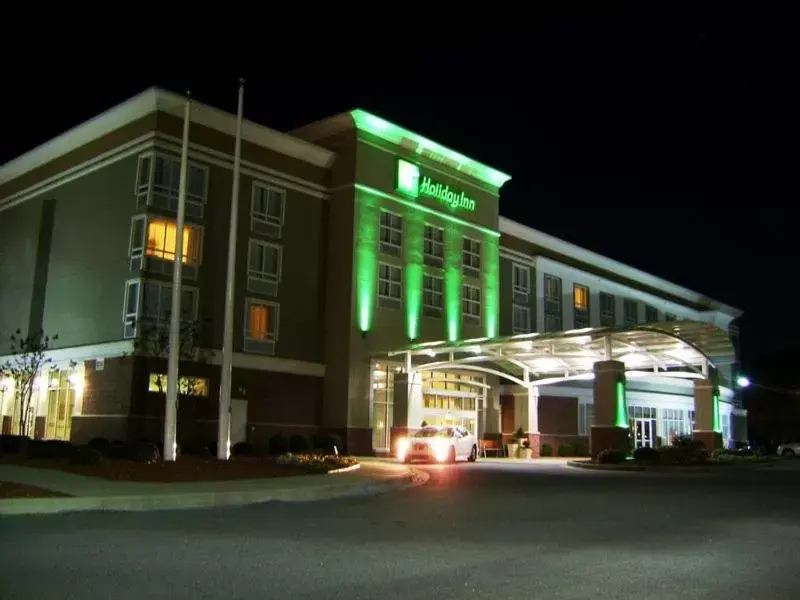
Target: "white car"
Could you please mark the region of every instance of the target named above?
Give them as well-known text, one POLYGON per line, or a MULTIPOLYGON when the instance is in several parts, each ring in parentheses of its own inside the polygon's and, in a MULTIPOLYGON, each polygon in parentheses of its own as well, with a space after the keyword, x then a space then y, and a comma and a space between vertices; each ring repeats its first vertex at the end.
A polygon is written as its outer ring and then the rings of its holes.
POLYGON ((800 442, 793 442, 779 445, 777 449, 777 454, 781 456, 787 457, 791 457, 800 456, 800 442))
POLYGON ((442 462, 454 462, 460 459, 475 463, 478 453, 478 446, 477 437, 462 427, 429 427, 423 428, 410 437, 399 439, 397 446, 397 459, 406 463, 416 460, 442 462))

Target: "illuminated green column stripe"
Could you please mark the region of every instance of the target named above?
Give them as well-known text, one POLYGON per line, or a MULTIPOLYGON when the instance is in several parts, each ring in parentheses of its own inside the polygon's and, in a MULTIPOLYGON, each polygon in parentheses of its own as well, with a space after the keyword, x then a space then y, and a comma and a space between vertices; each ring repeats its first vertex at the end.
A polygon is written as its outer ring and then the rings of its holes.
POLYGON ((713 420, 713 431, 718 432, 722 431, 721 423, 720 410, 720 400, 718 392, 715 392, 712 398, 713 420))
POLYGON ((629 427, 626 393, 626 385, 624 381, 618 380, 615 385, 616 401, 616 414, 615 425, 616 427, 627 428, 629 427))
POLYGON ((422 306, 423 280, 423 258, 424 214, 419 211, 409 211, 405 216, 405 279, 406 321, 407 335, 410 340, 417 340, 420 335, 420 325, 422 306))
POLYGON ((448 341, 455 341, 459 339, 461 331, 462 272, 463 238, 460 227, 453 223, 448 223, 445 232, 445 266, 444 296, 446 324, 446 333, 448 341))
POLYGON ((485 320, 485 336, 492 338, 498 336, 499 308, 499 251, 497 238, 485 236, 483 246, 484 302, 485 320))
POLYGON ((375 196, 360 190, 357 194, 356 213, 356 297, 357 320, 360 331, 365 332, 369 331, 372 326, 377 288, 377 264, 379 217, 378 201, 375 196))

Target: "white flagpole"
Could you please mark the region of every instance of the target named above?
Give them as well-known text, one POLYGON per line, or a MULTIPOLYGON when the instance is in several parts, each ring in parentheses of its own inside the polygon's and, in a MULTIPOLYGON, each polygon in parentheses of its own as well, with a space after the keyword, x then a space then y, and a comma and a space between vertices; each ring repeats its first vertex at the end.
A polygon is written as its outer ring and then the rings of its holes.
POLYGON ((182 261, 183 257, 183 234, 185 218, 186 189, 187 185, 189 128, 191 103, 190 92, 187 91, 187 98, 185 103, 177 214, 175 242, 175 253, 173 274, 169 338, 169 350, 164 429, 164 461, 176 461, 177 449, 176 435, 177 421, 178 387, 180 349, 182 261))
POLYGON ((219 420, 217 450, 217 457, 221 460, 228 460, 230 456, 230 428, 233 338, 237 236, 239 194, 243 108, 244 79, 239 79, 239 87, 232 192, 230 217, 225 306, 220 393, 219 394, 219 420))

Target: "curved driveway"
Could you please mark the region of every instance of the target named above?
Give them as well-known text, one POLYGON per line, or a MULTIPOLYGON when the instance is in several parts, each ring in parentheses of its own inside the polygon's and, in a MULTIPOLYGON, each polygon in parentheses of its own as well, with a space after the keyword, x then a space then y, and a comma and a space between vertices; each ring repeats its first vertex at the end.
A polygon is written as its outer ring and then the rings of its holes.
POLYGON ((11 517, 0 520, 0 598, 75 599, 216 598, 313 598, 317 600, 369 598, 437 599, 454 598, 576 599, 580 598, 753 599, 800 599, 800 525, 796 490, 800 489, 800 468, 676 475, 595 472, 571 469, 557 462, 520 464, 485 461, 480 463, 425 467, 432 475, 427 485, 396 494, 304 504, 279 504, 197 511, 11 517))

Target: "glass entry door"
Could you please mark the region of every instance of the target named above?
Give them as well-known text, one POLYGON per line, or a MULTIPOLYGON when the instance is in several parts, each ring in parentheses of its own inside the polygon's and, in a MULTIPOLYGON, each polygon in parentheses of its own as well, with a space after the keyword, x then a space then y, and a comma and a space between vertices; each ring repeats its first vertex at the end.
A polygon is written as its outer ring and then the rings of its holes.
POLYGON ((634 421, 634 427, 633 431, 634 435, 634 449, 644 447, 655 447, 655 419, 650 419, 636 418, 634 421))

